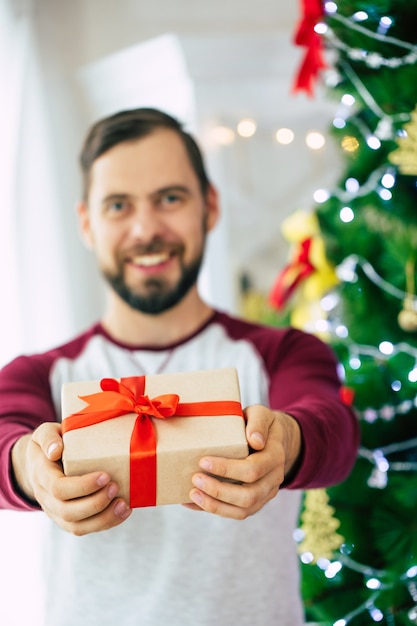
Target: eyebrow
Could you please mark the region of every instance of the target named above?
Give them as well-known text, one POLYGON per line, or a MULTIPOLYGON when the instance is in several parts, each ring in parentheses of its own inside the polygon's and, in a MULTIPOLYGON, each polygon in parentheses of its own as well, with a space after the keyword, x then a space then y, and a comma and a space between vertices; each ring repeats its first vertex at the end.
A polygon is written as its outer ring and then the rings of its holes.
POLYGON ((168 193, 177 191, 183 193, 187 195, 191 195, 191 190, 186 186, 184 185, 174 184, 158 189, 150 194, 152 196, 162 195, 168 193))
POLYGON ((102 205, 112 201, 119 200, 124 200, 132 197, 131 194, 123 193, 110 193, 102 199, 101 203, 102 205))
MULTIPOLYGON (((174 184, 164 187, 160 188, 151 193, 149 197, 154 197, 163 195, 167 193, 171 193, 177 191, 185 194, 190 197, 192 191, 185 185, 174 184)), ((115 192, 109 194, 103 198, 101 204, 103 205, 113 201, 130 199, 133 197, 132 194, 120 192, 121 193, 115 192)))

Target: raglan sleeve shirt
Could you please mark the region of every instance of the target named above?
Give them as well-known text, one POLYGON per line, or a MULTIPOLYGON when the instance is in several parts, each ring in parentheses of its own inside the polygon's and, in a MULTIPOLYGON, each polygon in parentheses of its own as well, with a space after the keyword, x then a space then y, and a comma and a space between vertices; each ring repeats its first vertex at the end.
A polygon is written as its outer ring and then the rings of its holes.
POLYGON ((22 496, 16 486, 13 477, 11 462, 11 450, 16 441, 21 437, 32 432, 42 423, 48 421, 53 422, 57 421, 49 387, 48 374, 48 361, 40 355, 35 357, 20 356, 0 370, 0 508, 4 509, 27 510, 34 510, 38 508, 22 496))
MULTIPOLYGON (((341 385, 337 372, 337 362, 330 348, 314 336, 292 329, 277 332, 274 328, 255 336, 253 342, 262 356, 269 378, 269 401, 271 409, 283 411, 294 417, 300 425, 303 442, 301 456, 295 475, 284 486, 291 489, 303 489, 327 486, 344 480, 353 467, 359 442, 359 425, 352 409, 342 402, 340 396, 341 385)), ((13 480, 11 464, 11 451, 14 444, 21 436, 31 432, 45 421, 57 421, 49 384, 49 373, 54 355, 20 356, 0 371, 0 509, 35 510, 37 505, 26 500, 19 492, 13 480)))
MULTIPOLYGON (((302 333, 294 328, 285 333, 279 350, 282 360, 278 368, 268 367, 268 351, 266 355, 266 364, 270 373, 270 408, 287 413, 296 419, 300 427, 302 435, 302 451, 296 473, 284 487, 293 489, 320 488, 341 482, 348 476, 356 459, 360 436, 358 420, 352 408, 342 401, 341 394, 342 385, 339 378, 336 358, 330 347, 313 335, 302 333)), ((276 357, 269 351, 271 359, 276 357)))

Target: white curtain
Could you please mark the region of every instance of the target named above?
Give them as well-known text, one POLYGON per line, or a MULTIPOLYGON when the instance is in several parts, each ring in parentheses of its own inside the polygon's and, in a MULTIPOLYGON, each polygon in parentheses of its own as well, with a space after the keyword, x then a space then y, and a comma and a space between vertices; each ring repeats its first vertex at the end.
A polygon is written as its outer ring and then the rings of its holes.
POLYGON ((0 183, 1 195, 0 266, 2 295, 0 334, 0 366, 22 351, 30 352, 46 348, 70 332, 71 322, 68 294, 65 284, 65 259, 63 249, 53 145, 48 117, 47 96, 38 59, 38 52, 31 3, 0 0, 0 91, 2 98, 0 121, 0 183))
MULTIPOLYGON (((1 200, 0 241, 0 276, 2 296, 0 311, 0 367, 19 353, 45 349, 70 332, 72 322, 67 304, 68 294, 65 288, 65 265, 62 250, 52 143, 47 119, 46 96, 43 86, 35 34, 32 3, 0 0, 0 196, 1 200)), ((42 594, 40 540, 43 518, 42 513, 19 513, 0 510, 0 623, 9 626, 42 626, 41 599, 42 594)))

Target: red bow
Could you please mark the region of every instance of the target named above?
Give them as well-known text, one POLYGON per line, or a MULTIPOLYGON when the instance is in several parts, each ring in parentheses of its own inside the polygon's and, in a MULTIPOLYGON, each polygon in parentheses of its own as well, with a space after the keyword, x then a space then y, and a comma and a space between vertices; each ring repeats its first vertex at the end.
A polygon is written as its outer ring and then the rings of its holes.
POLYGON ((101 392, 84 396, 79 396, 88 406, 66 418, 63 423, 63 432, 96 424, 103 421, 134 412, 141 416, 151 416, 162 419, 174 415, 178 406, 179 396, 175 394, 167 394, 156 397, 152 400, 147 396, 143 395, 144 389, 143 377, 122 378, 120 382, 114 379, 105 378, 100 381, 101 392))
POLYGON ((311 237, 304 240, 300 243, 294 258, 283 270, 277 278, 272 288, 269 298, 270 303, 277 309, 282 309, 300 282, 313 273, 315 269, 309 258, 312 241, 311 237))
POLYGON ((303 61, 296 76, 293 88, 293 92, 304 90, 311 96, 313 95, 313 86, 320 69, 327 67, 322 54, 322 43, 321 36, 313 29, 323 16, 323 8, 321 0, 301 0, 303 11, 303 17, 299 24, 294 37, 294 44, 307 47, 303 61))

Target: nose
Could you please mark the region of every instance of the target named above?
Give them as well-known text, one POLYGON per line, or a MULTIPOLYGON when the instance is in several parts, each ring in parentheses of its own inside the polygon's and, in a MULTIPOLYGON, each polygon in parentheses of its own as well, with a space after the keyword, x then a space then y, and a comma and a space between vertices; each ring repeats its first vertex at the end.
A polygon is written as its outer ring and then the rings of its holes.
POLYGON ((137 206, 132 217, 131 228, 131 237, 137 241, 146 242, 152 241, 156 237, 162 235, 163 231, 163 223, 158 213, 152 205, 147 203, 144 203, 137 206))

